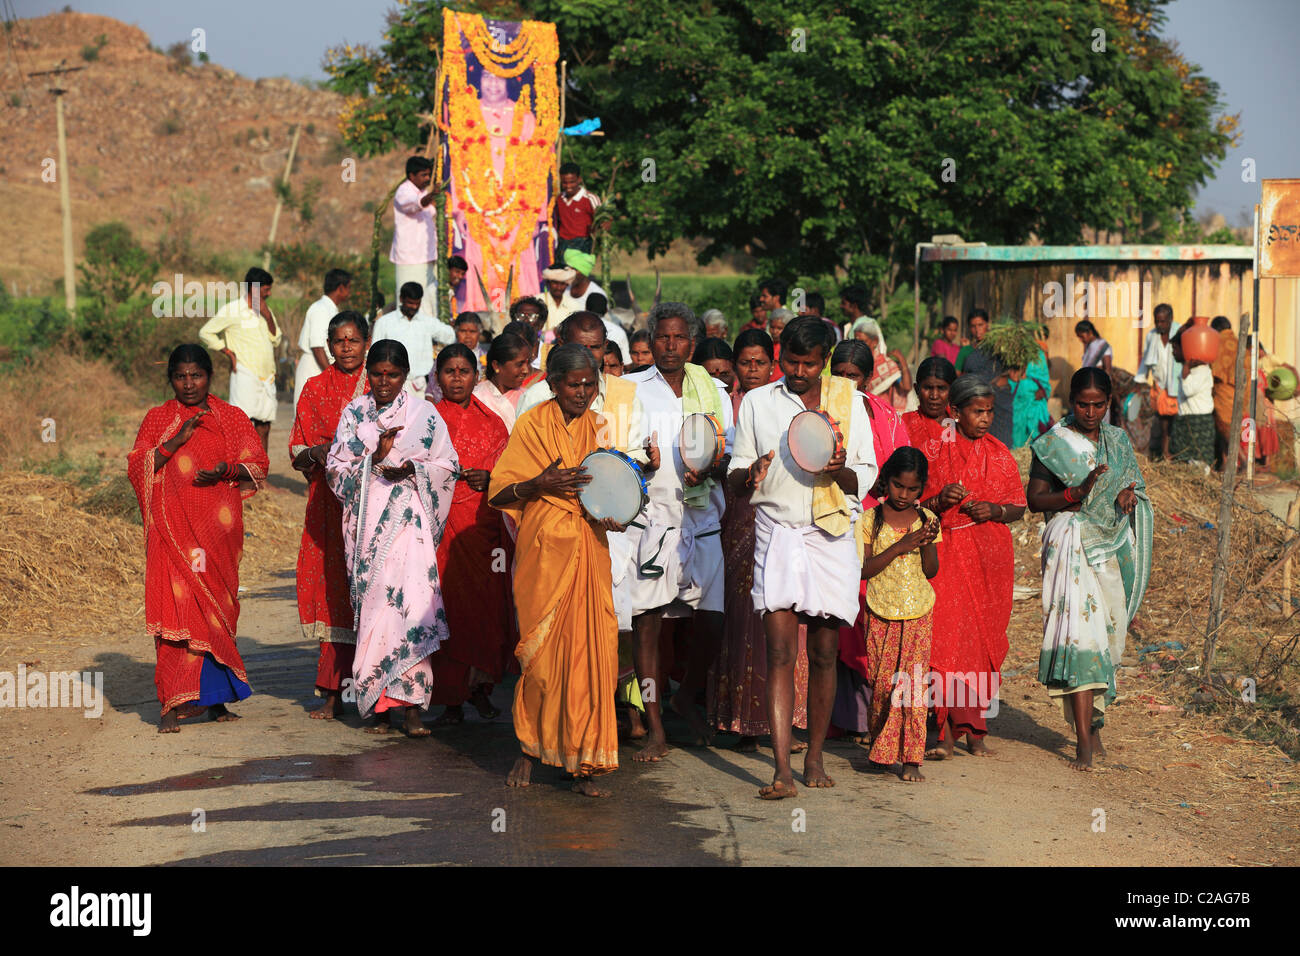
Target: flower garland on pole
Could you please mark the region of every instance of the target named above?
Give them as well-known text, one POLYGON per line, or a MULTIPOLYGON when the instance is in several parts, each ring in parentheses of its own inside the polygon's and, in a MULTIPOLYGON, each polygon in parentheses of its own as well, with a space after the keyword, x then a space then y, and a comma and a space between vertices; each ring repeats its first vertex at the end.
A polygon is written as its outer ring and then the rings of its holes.
MULTIPOLYGON (((515 290, 520 289, 519 258, 534 239, 537 226, 551 221, 559 181, 554 148, 559 133, 558 42, 554 24, 532 21, 521 22, 518 37, 505 44, 492 36, 482 16, 443 9, 443 53, 437 88, 443 101, 436 122, 447 143, 448 185, 456 200, 447 204, 447 249, 454 248, 455 217, 462 217, 468 237, 483 254, 483 282, 491 299, 487 307, 504 310, 504 305, 495 301, 497 290, 505 290, 513 277, 515 290), (493 111, 482 107, 478 90, 470 83, 467 55, 472 54, 483 72, 505 79, 519 79, 532 70, 531 82, 522 82, 509 119, 509 129, 491 119, 493 111)), ((546 232, 546 250, 553 256, 553 238, 546 232)), ((441 149, 437 176, 444 181, 441 149)))

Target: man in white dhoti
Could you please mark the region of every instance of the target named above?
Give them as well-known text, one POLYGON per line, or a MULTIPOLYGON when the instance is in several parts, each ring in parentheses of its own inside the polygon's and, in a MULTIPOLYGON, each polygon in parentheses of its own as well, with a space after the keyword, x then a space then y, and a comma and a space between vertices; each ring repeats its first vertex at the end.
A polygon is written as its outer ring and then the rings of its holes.
MULTIPOLYGON (((648 737, 634 760, 658 761, 668 749, 662 721, 661 692, 668 688, 658 652, 663 618, 694 618, 686 675, 668 705, 691 724, 695 745, 707 745, 710 731, 694 702, 702 687, 722 636, 725 593, 724 564, 720 533, 725 500, 726 458, 700 472, 685 466, 679 438, 685 416, 697 413, 709 414, 721 425, 727 452, 733 435, 732 406, 724 384, 712 378, 704 368, 688 363, 703 330, 693 311, 682 302, 656 304, 646 320, 655 365, 623 378, 635 384, 646 415, 646 427, 662 450, 663 464, 649 480, 647 509, 627 530, 634 558, 627 575, 633 611, 633 649, 637 676, 643 690, 648 737)), ((689 455, 700 449, 685 449, 689 455)))
POLYGON ((804 760, 804 784, 813 787, 834 786, 824 769, 822 752, 834 697, 839 627, 851 623, 857 615, 861 568, 853 526, 861 514, 860 495, 867 493, 877 477, 870 419, 848 380, 820 377, 834 341, 828 327, 814 316, 790 321, 781 334, 781 380, 747 392, 739 409, 728 478, 734 495, 750 497, 755 509, 755 559, 752 594, 756 610, 763 614, 767 645, 768 709, 775 762, 774 782, 759 792, 764 799, 780 799, 796 794, 790 767, 790 734, 794 693, 793 675, 799 623, 807 625, 809 747, 804 760), (791 456, 788 432, 792 419, 801 411, 821 409, 838 422, 844 440, 821 473, 804 472, 791 456))
POLYGON ((277 408, 275 348, 282 339, 282 332, 268 304, 274 277, 261 268, 253 267, 246 272, 241 289, 241 298, 223 305, 199 330, 200 341, 207 349, 225 354, 231 363, 230 392, 229 402, 243 411, 251 420, 265 447, 268 443, 270 430, 277 408))

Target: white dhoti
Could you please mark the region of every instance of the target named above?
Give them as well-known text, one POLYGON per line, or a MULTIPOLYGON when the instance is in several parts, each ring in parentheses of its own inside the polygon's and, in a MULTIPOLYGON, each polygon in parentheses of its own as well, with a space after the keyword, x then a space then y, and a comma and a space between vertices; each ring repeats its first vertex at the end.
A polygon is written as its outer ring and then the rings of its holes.
POLYGON ((688 616, 693 610, 723 612, 725 599, 725 578, 720 529, 692 530, 652 523, 629 534, 634 553, 629 563, 627 583, 633 615, 664 608, 668 617, 688 616))
POLYGON ((607 538, 611 563, 611 572, 614 607, 620 632, 632 630, 632 597, 629 587, 629 576, 632 564, 632 544, 627 533, 608 532, 607 538))
POLYGON ((276 413, 277 403, 274 375, 268 379, 262 379, 250 372, 242 364, 237 366, 230 379, 230 404, 242 410, 252 421, 273 422, 276 413))
POLYGON ((795 528, 777 524, 760 508, 755 515, 755 555, 751 595, 757 613, 792 610, 811 616, 832 619, 843 625, 851 624, 858 614, 861 571, 853 529, 838 538, 811 524, 795 528))

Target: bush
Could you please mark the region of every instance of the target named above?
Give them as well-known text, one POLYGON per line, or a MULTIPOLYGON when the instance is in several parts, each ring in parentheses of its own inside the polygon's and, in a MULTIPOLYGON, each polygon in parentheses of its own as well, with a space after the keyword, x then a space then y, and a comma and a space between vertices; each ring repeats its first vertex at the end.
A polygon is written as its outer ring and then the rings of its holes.
POLYGON ((334 268, 345 269, 353 275, 350 298, 340 307, 344 310, 351 309, 365 313, 369 306, 370 268, 363 256, 336 253, 315 242, 292 243, 270 246, 272 264, 270 269, 278 284, 282 281, 301 286, 309 297, 314 299, 327 271, 334 268))
POLYGON ((184 70, 192 65, 192 59, 190 47, 188 41, 182 40, 172 44, 167 48, 166 53, 171 59, 178 69, 184 70))
POLYGON ((84 262, 78 265, 87 294, 108 306, 126 302, 140 293, 150 282, 158 264, 135 239, 125 223, 115 221, 95 226, 85 238, 84 262))

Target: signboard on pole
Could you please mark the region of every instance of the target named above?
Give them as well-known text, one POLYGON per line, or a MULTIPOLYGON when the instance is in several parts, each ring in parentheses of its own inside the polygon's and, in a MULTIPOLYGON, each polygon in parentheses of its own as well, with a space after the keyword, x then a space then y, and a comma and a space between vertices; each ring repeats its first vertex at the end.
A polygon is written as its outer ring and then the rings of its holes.
POLYGON ((1266 179, 1261 181, 1262 193, 1258 239, 1259 268, 1256 275, 1265 278, 1300 278, 1300 179, 1266 179))

